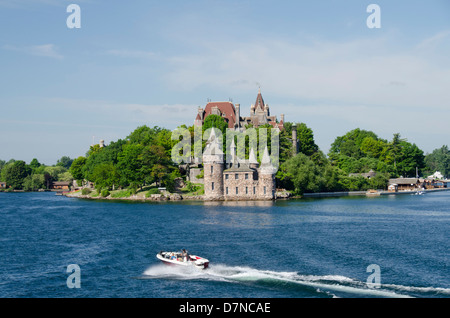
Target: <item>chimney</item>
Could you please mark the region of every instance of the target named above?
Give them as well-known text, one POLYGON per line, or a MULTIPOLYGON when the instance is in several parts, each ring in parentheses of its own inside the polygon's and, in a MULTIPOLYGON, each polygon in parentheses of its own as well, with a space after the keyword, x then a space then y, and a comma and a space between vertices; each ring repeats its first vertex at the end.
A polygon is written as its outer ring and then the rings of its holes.
POLYGON ((298 151, 297 134, 297 127, 294 123, 294 125, 292 125, 292 138, 293 152, 293 156, 297 155, 298 151))
POLYGON ((235 113, 236 117, 236 121, 237 127, 239 130, 240 126, 240 104, 235 104, 236 114, 235 113))

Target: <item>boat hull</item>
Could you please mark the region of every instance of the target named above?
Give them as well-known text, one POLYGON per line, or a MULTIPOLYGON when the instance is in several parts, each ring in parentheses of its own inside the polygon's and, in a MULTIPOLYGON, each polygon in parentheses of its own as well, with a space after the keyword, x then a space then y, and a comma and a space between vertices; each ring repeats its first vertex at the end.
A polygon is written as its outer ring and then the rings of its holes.
POLYGON ((204 269, 208 268, 209 264, 209 260, 195 255, 189 255, 189 259, 181 257, 181 253, 169 252, 159 252, 156 256, 159 260, 163 262, 163 264, 171 266, 175 266, 194 267, 200 269, 204 269), (175 259, 171 259, 172 253, 175 257, 175 259))

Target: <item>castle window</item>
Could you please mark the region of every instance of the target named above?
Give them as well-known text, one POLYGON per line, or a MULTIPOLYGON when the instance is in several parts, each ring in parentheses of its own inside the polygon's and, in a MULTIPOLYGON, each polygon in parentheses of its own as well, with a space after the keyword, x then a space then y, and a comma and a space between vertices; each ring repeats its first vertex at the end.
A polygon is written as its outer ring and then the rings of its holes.
POLYGON ((211 174, 213 174, 213 166, 211 166, 211 174))
POLYGON ((225 174, 225 179, 228 180, 229 176, 228 174, 225 174))
POLYGON ((238 195, 238 187, 236 187, 236 195, 238 195))
POLYGON ((228 187, 226 187, 226 195, 228 195, 228 187))
POLYGON ((245 178, 247 181, 248 177, 248 173, 245 174, 245 178))
POLYGON ((264 194, 266 194, 266 186, 264 186, 264 194))
POLYGON ((212 182, 211 187, 212 191, 214 191, 214 182, 212 182))
POLYGON ((235 174, 235 179, 237 180, 239 176, 238 174, 235 174))
POLYGON ((246 194, 248 194, 248 187, 244 188, 246 189, 246 194))
POLYGON ((253 193, 255 196, 256 192, 256 187, 253 187, 253 193))

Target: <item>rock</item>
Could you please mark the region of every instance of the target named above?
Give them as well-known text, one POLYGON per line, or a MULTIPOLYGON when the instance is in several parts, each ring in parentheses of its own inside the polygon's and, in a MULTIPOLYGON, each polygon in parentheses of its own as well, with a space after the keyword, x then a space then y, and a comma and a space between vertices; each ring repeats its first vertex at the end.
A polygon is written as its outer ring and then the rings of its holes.
POLYGON ((180 194, 174 193, 175 194, 171 194, 169 197, 170 200, 174 201, 178 201, 183 199, 183 198, 180 194))

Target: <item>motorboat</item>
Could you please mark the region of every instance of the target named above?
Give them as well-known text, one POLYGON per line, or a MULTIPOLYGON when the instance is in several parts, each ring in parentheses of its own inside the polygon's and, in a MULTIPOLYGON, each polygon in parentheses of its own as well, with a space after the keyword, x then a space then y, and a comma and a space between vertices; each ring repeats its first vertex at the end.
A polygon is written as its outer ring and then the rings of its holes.
POLYGON ((169 252, 161 251, 155 256, 165 264, 168 265, 191 266, 193 266, 200 269, 204 269, 208 268, 209 264, 209 260, 195 255, 190 254, 184 250, 181 252, 169 252))

